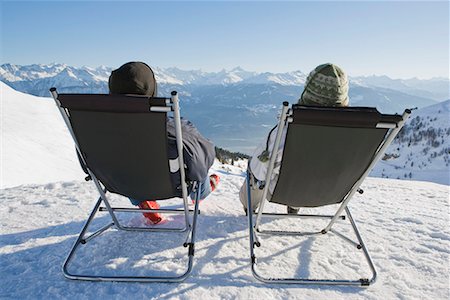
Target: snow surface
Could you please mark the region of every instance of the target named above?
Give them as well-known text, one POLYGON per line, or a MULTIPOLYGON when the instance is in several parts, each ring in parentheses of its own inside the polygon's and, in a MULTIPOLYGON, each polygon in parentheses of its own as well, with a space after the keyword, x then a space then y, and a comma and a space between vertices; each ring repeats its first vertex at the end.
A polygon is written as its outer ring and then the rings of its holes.
MULTIPOLYGON (((247 221, 238 199, 238 190, 243 180, 243 168, 216 163, 211 171, 222 176, 219 188, 201 203, 193 273, 181 284, 103 283, 78 282, 64 279, 61 266, 98 195, 92 182, 75 181, 23 186, 5 189, 1 191, 0 222, 0 298, 17 299, 63 298, 78 299, 114 298, 161 299, 381 299, 448 299, 450 237, 449 226, 449 187, 431 183, 369 178, 363 185, 364 195, 356 197, 350 205, 379 274, 377 283, 369 288, 284 285, 264 285, 252 277, 250 267, 247 221)), ((148 233, 134 233, 111 230, 83 246, 73 262, 72 270, 112 275, 130 272, 135 275, 168 273, 170 268, 184 267, 186 250, 181 246, 184 236, 180 234, 173 234, 168 238, 148 233)), ((356 278, 369 273, 362 252, 332 234, 294 239, 262 237, 262 248, 257 249, 261 272, 268 276, 287 275, 356 278)), ((267 228, 298 229, 321 229, 325 223, 309 220, 280 220, 263 223, 267 228)), ((121 220, 129 224, 144 224, 141 214, 121 220)), ((110 200, 118 206, 130 205, 123 197, 113 195, 110 200)), ((108 221, 108 215, 98 215, 94 224, 97 228, 108 221)), ((340 222, 336 228, 351 237, 350 226, 340 222)), ((180 223, 180 217, 169 217, 169 224, 180 223)), ((283 208, 277 205, 268 205, 276 211, 282 212, 283 208)), ((173 200, 168 200, 167 205, 177 207, 173 200)), ((306 208, 303 212, 318 212, 306 208)), ((328 207, 325 212, 332 212, 328 207)))
POLYGON ((82 178, 83 173, 76 161, 74 144, 53 100, 46 98, 37 97, 15 91, 4 83, 0 82, 1 123, 0 127, 1 137, 0 159, 1 163, 0 172, 0 188, 10 187, 23 184, 34 183, 44 183, 82 178))
MULTIPOLYGON (((423 182, 368 178, 363 185, 364 194, 356 196, 350 205, 362 235, 371 254, 378 272, 378 282, 369 288, 284 285, 267 285, 259 282, 251 276, 247 221, 238 198, 238 190, 244 179, 244 163, 239 166, 222 165, 216 161, 211 171, 222 176, 217 190, 201 203, 194 266, 191 276, 182 284, 97 283, 66 280, 62 274, 61 265, 99 195, 92 182, 86 182, 76 160, 72 142, 53 102, 13 91, 1 83, 2 123, 2 188, 0 192, 0 299, 94 299, 98 298, 137 299, 348 299, 449 299, 450 247, 449 186, 423 182)), ((162 238, 159 234, 122 232, 112 229, 83 246, 73 262, 72 270, 110 274, 123 274, 130 271, 135 275, 167 273, 169 269, 183 266, 186 250, 181 245, 184 235, 172 234, 170 238, 162 238)), ((333 235, 329 234, 312 237, 303 237, 298 240, 262 237, 262 248, 256 249, 261 272, 269 276, 294 275, 335 278, 342 277, 351 279, 370 275, 361 251, 333 235)), ((274 220, 263 223, 268 228, 312 230, 323 228, 324 224, 317 220, 274 220)), ((143 217, 139 214, 130 217, 120 216, 126 224, 143 224, 143 217)), ((129 205, 128 199, 112 194, 111 201, 118 206, 129 205)), ((98 228, 109 221, 108 215, 97 215, 93 225, 98 228)), ((339 223, 336 229, 353 238, 348 223, 339 223)), ((175 200, 159 201, 162 206, 180 207, 175 200)), ((180 223, 180 217, 170 216, 166 226, 180 223)), ((282 212, 285 208, 271 203, 267 208, 282 212)), ((330 213, 333 207, 326 207, 322 213, 330 213)), ((305 213, 319 211, 312 209, 303 209, 305 213)))

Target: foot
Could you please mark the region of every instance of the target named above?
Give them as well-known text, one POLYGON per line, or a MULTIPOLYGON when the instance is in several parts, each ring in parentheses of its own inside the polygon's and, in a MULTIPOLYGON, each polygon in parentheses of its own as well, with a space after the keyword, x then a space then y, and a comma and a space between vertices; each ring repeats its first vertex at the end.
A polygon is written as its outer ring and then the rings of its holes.
MULTIPOLYGON (((246 216, 248 216, 248 209, 244 207, 243 208, 246 216)), ((253 211, 252 209, 252 214, 256 214, 256 207, 253 211)))
MULTIPOLYGON (((163 219, 160 213, 152 212, 146 212, 142 214, 144 215, 144 216, 147 220, 149 222, 152 224, 156 224, 160 223, 163 219)), ((144 209, 159 209, 160 207, 158 203, 156 201, 146 200, 147 201, 143 201, 138 204, 139 208, 144 209)))
POLYGON ((213 192, 217 187, 220 181, 220 177, 216 174, 213 174, 209 176, 210 182, 211 192, 213 192))
MULTIPOLYGON (((212 192, 216 189, 219 183, 220 179, 220 178, 217 174, 213 174, 209 176, 209 179, 211 191, 212 192)), ((192 203, 195 204, 195 199, 192 199, 192 203)), ((205 199, 200 199, 199 202, 200 203, 205 199)))
POLYGON ((287 209, 287 213, 290 214, 298 214, 299 210, 299 208, 296 208, 288 206, 287 209))

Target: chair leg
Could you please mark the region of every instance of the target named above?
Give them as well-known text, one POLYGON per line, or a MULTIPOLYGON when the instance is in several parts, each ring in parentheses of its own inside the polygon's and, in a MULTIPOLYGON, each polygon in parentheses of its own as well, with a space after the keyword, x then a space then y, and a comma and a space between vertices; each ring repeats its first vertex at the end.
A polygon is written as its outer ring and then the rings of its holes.
MULTIPOLYGON (((257 266, 257 260, 254 251, 254 247, 261 245, 257 238, 257 233, 253 225, 253 215, 250 209, 248 218, 249 224, 250 248, 251 267, 252 273, 255 278, 264 283, 287 284, 299 284, 322 285, 343 285, 364 286, 368 286, 375 283, 377 274, 373 263, 366 247, 357 228, 356 224, 353 219, 349 209, 345 206, 345 210, 359 243, 358 244, 340 234, 336 235, 347 241, 360 247, 357 248, 362 250, 372 273, 372 277, 370 279, 364 278, 353 280, 314 279, 306 278, 283 278, 265 277, 258 273, 256 266, 257 266)), ((317 234, 323 236, 323 232, 296 232, 274 231, 259 231, 257 232, 272 235, 281 235, 300 236, 317 234)), ((325 217, 329 218, 334 216, 309 215, 310 218, 321 218, 325 217)), ((297 217, 295 214, 293 217, 297 217)))
POLYGON ((345 210, 357 238, 362 249, 366 259, 372 272, 372 277, 369 281, 368 279, 366 283, 368 285, 375 283, 377 277, 377 273, 375 267, 368 251, 363 241, 355 222, 352 216, 348 207, 346 207, 345 210))
POLYGON ((250 183, 250 178, 249 171, 248 168, 246 174, 247 192, 247 211, 246 209, 249 227, 250 250, 251 261, 252 260, 253 260, 254 253, 253 249, 254 245, 254 235, 253 218, 253 214, 252 209, 249 210, 248 208, 251 208, 251 200, 250 183))
POLYGON ((192 229, 190 232, 190 242, 182 244, 186 247, 189 247, 188 253, 189 257, 189 263, 188 270, 190 274, 190 272, 192 268, 193 260, 195 249, 195 239, 197 223, 197 217, 199 213, 200 192, 201 188, 201 184, 200 184, 197 190, 196 195, 196 200, 194 206, 194 212, 192 224, 192 229))
POLYGON ((102 201, 101 197, 100 197, 94 207, 88 218, 85 223, 80 233, 70 251, 63 265, 63 273, 66 278, 71 279, 79 279, 77 275, 71 274, 68 270, 68 266, 74 255, 79 245, 85 243, 84 236, 97 211, 98 211, 100 205, 102 201))
POLYGON ((189 224, 189 232, 187 241, 183 245, 184 247, 188 247, 188 257, 187 268, 185 272, 178 276, 108 276, 96 275, 76 274, 69 272, 69 266, 79 246, 98 236, 114 225, 114 221, 101 228, 87 237, 85 235, 101 204, 105 200, 101 195, 98 200, 83 227, 77 239, 71 249, 63 265, 63 273, 66 278, 76 280, 99 281, 135 282, 181 282, 187 278, 191 272, 193 266, 194 248, 197 220, 197 216, 199 213, 199 205, 198 207, 200 193, 198 189, 196 196, 196 200, 193 217, 192 228, 189 224))

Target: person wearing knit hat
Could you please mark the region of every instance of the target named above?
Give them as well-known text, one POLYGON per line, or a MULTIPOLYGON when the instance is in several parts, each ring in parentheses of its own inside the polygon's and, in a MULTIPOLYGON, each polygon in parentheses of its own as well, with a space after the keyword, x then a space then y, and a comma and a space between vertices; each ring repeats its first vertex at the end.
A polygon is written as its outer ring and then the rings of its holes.
MULTIPOLYGON (((213 143, 202 136, 192 123, 185 119, 181 119, 181 127, 183 143, 185 149, 184 154, 184 160, 186 172, 186 180, 193 182, 201 182, 200 199, 206 198, 217 186, 220 179, 218 175, 214 174, 208 177, 208 172, 214 161, 215 155, 215 149, 213 143)), ((108 82, 110 94, 126 94, 145 95, 151 97, 157 97, 157 84, 153 70, 146 64, 142 62, 129 62, 117 69, 112 71, 108 82)), ((130 199, 131 203, 138 206, 142 209, 159 209, 159 205, 156 201, 150 200, 139 201, 134 199, 130 199)), ((178 152, 175 138, 168 138, 168 156, 171 161, 178 157, 178 152)), ((142 213, 149 224, 157 224, 163 221, 161 214, 156 212, 142 213)), ((176 137, 174 119, 170 117, 167 120, 167 132, 169 137, 176 137)), ((178 188, 181 184, 180 173, 179 169, 171 172, 171 179, 173 186, 178 188)), ((195 195, 192 191, 192 185, 188 185, 188 192, 191 193, 191 199, 195 199, 195 195)))
POLYGON ((348 79, 346 73, 339 67, 331 63, 327 63, 318 66, 308 75, 303 92, 298 103, 302 105, 315 106, 342 107, 348 106, 349 101, 348 93, 349 89, 348 79))
MULTIPOLYGON (((308 106, 345 107, 349 105, 349 99, 348 95, 349 87, 348 79, 346 74, 341 68, 334 64, 328 63, 318 66, 310 72, 305 83, 304 89, 298 101, 298 104, 308 106)), ((268 163, 275 140, 276 130, 276 125, 270 132, 266 141, 260 146, 256 150, 249 163, 249 170, 253 176, 250 177, 256 182, 253 182, 251 192, 252 210, 255 211, 262 199, 263 190, 257 187, 259 182, 265 181, 268 167, 268 163)), ((271 180, 269 184, 269 192, 267 197, 270 199, 278 179, 286 135, 287 131, 287 127, 285 127, 282 134, 282 137, 275 162, 271 180)), ((245 180, 240 190, 240 200, 246 213, 247 211, 247 184, 245 180)), ((298 213, 298 208, 287 207, 288 213, 298 213)))

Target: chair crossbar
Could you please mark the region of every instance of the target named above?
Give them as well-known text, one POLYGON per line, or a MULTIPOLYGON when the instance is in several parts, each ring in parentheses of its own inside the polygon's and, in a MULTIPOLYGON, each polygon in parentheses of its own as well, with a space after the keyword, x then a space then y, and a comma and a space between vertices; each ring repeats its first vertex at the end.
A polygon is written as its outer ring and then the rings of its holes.
MULTIPOLYGON (((329 215, 309 214, 292 214, 274 213, 262 213, 262 216, 270 218, 317 218, 330 219, 334 217, 334 215, 329 215)), ((346 216, 345 215, 341 215, 340 214, 339 219, 345 220, 346 216)))
POLYGON ((84 244, 96 237, 98 236, 113 226, 114 226, 114 223, 110 223, 102 227, 87 237, 83 238, 81 241, 82 244, 84 244))
MULTIPOLYGON (((111 208, 115 212, 129 212, 136 213, 155 212, 161 213, 180 214, 184 214, 184 210, 180 209, 144 209, 116 207, 111 208)), ((100 207, 99 210, 100 212, 108 211, 106 207, 100 207)), ((187 211, 191 212, 195 211, 192 208, 187 211)))

